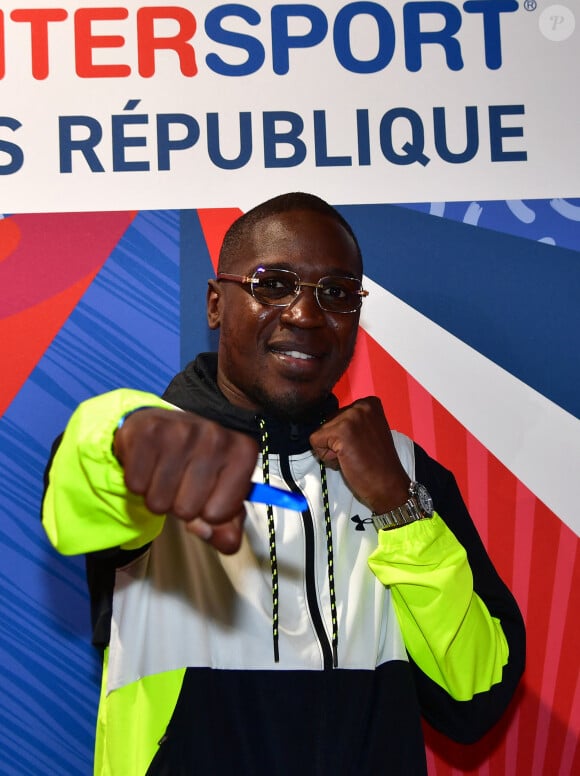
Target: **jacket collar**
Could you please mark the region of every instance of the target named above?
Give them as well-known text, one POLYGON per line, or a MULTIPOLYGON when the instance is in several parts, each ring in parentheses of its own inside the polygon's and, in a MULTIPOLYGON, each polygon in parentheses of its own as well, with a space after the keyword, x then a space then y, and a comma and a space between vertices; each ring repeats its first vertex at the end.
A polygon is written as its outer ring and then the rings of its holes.
MULTIPOLYGON (((245 433, 259 441, 258 413, 233 406, 226 398, 217 386, 217 353, 202 353, 171 381, 163 396, 168 401, 185 410, 193 412, 215 421, 226 427, 245 433)), ((297 422, 290 422, 288 419, 271 415, 262 415, 266 424, 271 452, 276 453, 296 454, 310 450, 309 436, 323 421, 336 413, 338 402, 334 395, 330 395, 317 410, 297 422)))

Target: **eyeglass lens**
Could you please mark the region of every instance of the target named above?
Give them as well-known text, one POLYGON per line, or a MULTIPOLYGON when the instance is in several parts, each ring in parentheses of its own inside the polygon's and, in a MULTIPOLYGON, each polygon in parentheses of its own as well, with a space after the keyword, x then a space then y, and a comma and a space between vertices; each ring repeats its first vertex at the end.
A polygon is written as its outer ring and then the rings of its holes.
MULTIPOLYGON (((288 306, 300 292, 300 277, 290 270, 259 268, 252 278, 252 293, 257 300, 264 304, 279 306, 288 306)), ((327 276, 320 279, 315 290, 315 296, 320 307, 326 311, 342 313, 353 312, 359 309, 362 300, 360 295, 361 283, 356 278, 327 276)))

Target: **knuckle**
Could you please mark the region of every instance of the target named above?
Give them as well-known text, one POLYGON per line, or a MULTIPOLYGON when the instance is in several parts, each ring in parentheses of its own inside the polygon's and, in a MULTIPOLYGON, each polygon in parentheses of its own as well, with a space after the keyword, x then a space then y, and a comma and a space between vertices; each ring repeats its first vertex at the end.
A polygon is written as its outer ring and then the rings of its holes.
POLYGON ((166 514, 170 508, 170 504, 166 499, 159 495, 146 493, 144 499, 146 505, 150 512, 154 514, 161 515, 166 514))
POLYGON ((181 520, 186 521, 192 520, 195 516, 192 509, 190 507, 185 501, 176 499, 173 505, 172 504, 171 514, 181 520))

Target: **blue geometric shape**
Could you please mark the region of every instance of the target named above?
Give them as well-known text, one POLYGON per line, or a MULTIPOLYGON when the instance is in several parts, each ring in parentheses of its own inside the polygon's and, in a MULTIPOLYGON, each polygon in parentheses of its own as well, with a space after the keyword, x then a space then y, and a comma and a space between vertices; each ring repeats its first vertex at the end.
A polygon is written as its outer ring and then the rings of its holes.
POLYGON ((64 558, 51 548, 39 521, 44 472, 52 441, 63 428, 75 407, 86 398, 123 385, 161 393, 179 366, 179 215, 173 211, 139 213, 0 421, 0 512, 3 521, 0 536, 0 720, 0 771, 7 776, 27 774, 92 774, 93 742, 100 681, 99 657, 91 645, 90 610, 82 557, 64 558))
POLYGON ((206 241, 197 212, 192 210, 183 210, 181 214, 181 259, 180 264, 181 302, 181 362, 182 368, 200 352, 217 351, 218 333, 210 331, 207 324, 206 303, 207 279, 214 276, 214 271, 206 241))
POLYGON ((476 350, 580 419, 580 257, 577 252, 422 213, 410 208, 393 205, 352 205, 339 208, 352 225, 361 244, 365 261, 365 272, 375 281, 476 350))

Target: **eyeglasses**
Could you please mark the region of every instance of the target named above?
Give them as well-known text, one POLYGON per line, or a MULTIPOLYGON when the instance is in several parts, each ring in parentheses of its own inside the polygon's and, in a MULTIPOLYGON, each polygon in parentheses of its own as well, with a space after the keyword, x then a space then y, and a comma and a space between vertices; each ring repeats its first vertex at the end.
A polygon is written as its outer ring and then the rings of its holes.
POLYGON ((283 269, 258 267, 251 276, 222 273, 217 274, 217 281, 230 281, 250 286, 250 291, 253 297, 262 304, 280 307, 287 307, 297 298, 302 288, 306 287, 314 289, 315 298, 320 308, 325 311, 335 313, 353 313, 360 309, 363 297, 367 297, 369 292, 362 289, 362 281, 352 277, 332 276, 321 277, 316 283, 302 281, 296 272, 283 269))

